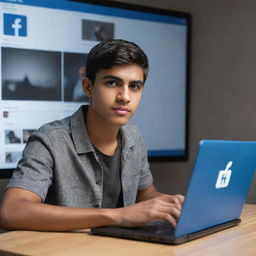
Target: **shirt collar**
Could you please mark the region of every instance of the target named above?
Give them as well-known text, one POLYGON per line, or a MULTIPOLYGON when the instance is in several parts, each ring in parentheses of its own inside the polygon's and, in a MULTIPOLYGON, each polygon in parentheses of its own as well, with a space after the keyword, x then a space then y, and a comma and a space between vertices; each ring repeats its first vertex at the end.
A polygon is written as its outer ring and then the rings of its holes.
POLYGON ((132 130, 129 124, 127 124, 125 125, 120 128, 120 132, 122 140, 122 144, 124 148, 124 150, 127 150, 134 146, 136 142, 135 141, 135 137, 133 132, 133 128, 132 130))
MULTIPOLYGON (((93 152, 95 151, 90 141, 85 122, 85 119, 87 114, 88 106, 86 105, 82 105, 71 117, 71 132, 75 147, 77 153, 84 153, 93 152)), ((129 149, 135 145, 135 141, 133 131, 134 130, 129 128, 129 125, 125 125, 120 128, 120 132, 122 140, 122 145, 124 153, 129 151, 129 149)))
POLYGON ((75 147, 77 153, 85 153, 94 151, 93 147, 90 141, 86 127, 85 122, 88 106, 84 105, 83 104, 71 117, 71 132, 75 147))

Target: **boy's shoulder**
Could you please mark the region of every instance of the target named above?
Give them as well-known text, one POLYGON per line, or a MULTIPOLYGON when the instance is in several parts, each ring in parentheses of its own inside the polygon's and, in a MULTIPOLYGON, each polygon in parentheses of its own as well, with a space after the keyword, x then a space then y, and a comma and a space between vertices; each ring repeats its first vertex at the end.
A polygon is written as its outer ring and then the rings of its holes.
POLYGON ((143 141, 143 138, 141 133, 137 125, 130 123, 123 125, 120 130, 121 131, 121 135, 126 139, 124 140, 131 142, 132 144, 136 144, 140 141, 144 142, 143 141))
POLYGON ((41 126, 37 131, 38 132, 42 134, 49 135, 60 134, 67 133, 65 134, 70 134, 72 129, 71 127, 73 126, 80 127, 82 130, 84 123, 82 106, 79 109, 70 116, 66 117, 62 119, 49 122, 41 126))
POLYGON ((140 134, 140 132, 138 126, 132 123, 128 123, 124 125, 121 127, 121 131, 122 130, 126 133, 130 135, 133 135, 140 134))
POLYGON ((66 118, 59 120, 52 121, 42 125, 42 126, 32 133, 31 138, 36 138, 40 140, 47 141, 52 141, 58 140, 65 137, 70 137, 71 132, 70 123, 70 117, 66 117, 66 118))
POLYGON ((59 120, 52 121, 41 126, 37 131, 45 134, 53 133, 51 132, 58 131, 70 131, 70 117, 66 117, 66 118, 59 120))

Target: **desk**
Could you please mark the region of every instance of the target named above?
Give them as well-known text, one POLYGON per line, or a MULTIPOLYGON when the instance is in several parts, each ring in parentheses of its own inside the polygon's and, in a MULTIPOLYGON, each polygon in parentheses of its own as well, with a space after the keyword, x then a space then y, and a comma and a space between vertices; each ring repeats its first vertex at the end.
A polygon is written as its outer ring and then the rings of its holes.
MULTIPOLYGON (((18 231, 8 232, 0 235, 0 250, 24 255, 71 256, 81 255, 100 256, 164 256, 229 256, 256 256, 256 205, 245 205, 241 216, 242 222, 238 226, 192 241, 179 245, 174 246, 114 238, 97 236, 90 235, 89 230, 72 232, 46 232, 18 231)), ((10 254, 5 254, 0 252, 0 255, 12 255, 10 254)))

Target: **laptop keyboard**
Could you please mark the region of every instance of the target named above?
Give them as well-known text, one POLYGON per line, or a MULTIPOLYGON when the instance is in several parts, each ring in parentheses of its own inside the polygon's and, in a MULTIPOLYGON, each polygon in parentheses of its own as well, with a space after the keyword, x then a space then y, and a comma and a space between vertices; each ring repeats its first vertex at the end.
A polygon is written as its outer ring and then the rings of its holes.
POLYGON ((145 232, 160 234, 165 234, 170 235, 174 233, 175 229, 170 223, 161 221, 162 222, 151 222, 146 225, 141 227, 137 227, 136 229, 143 230, 145 232))

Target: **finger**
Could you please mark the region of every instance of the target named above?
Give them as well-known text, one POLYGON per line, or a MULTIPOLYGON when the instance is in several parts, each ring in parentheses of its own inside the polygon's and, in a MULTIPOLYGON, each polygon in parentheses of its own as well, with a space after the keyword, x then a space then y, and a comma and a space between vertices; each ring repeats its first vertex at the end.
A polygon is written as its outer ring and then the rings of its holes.
POLYGON ((160 202, 162 203, 157 204, 155 209, 158 211, 159 211, 171 214, 178 218, 180 214, 182 207, 179 201, 178 200, 177 198, 176 201, 177 199, 177 203, 171 203, 164 201, 160 202))
POLYGON ((177 194, 173 196, 179 200, 182 205, 184 201, 184 196, 180 194, 177 194))
POLYGON ((168 222, 174 227, 176 227, 176 222, 175 218, 171 215, 167 213, 164 213, 162 214, 158 217, 161 217, 159 218, 168 222))
POLYGON ((173 217, 176 219, 178 219, 180 215, 181 211, 177 208, 175 207, 177 206, 173 206, 170 208, 168 208, 167 213, 168 213, 173 217))
POLYGON ((171 195, 162 195, 164 196, 160 196, 159 199, 166 202, 171 203, 176 203, 177 201, 178 199, 178 201, 180 200, 175 197, 177 196, 171 195))
POLYGON ((163 195, 154 199, 158 201, 155 201, 158 208, 160 205, 169 206, 167 207, 172 207, 173 205, 181 211, 182 207, 182 204, 184 199, 182 195, 163 195))
POLYGON ((181 210, 182 209, 182 205, 178 198, 174 198, 173 203, 177 209, 181 210))
POLYGON ((173 207, 170 214, 177 220, 179 217, 181 212, 180 209, 178 209, 174 207, 174 209, 173 207))
POLYGON ((177 195, 165 195, 160 197, 162 200, 167 201, 171 203, 178 203, 182 205, 184 201, 184 196, 179 194, 175 194, 177 195))
POLYGON ((156 210, 160 210, 165 212, 169 212, 170 210, 171 209, 175 207, 176 208, 180 210, 180 208, 181 208, 179 203, 177 203, 177 204, 173 202, 165 201, 162 200, 161 202, 160 200, 158 204, 155 204, 155 208, 156 210))
POLYGON ((170 214, 172 216, 176 219, 178 219, 180 215, 181 211, 180 209, 175 206, 177 205, 171 204, 167 204, 165 205, 161 205, 158 209, 159 212, 170 214))

